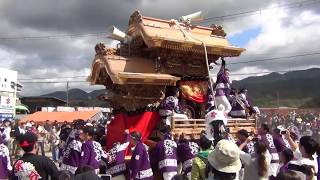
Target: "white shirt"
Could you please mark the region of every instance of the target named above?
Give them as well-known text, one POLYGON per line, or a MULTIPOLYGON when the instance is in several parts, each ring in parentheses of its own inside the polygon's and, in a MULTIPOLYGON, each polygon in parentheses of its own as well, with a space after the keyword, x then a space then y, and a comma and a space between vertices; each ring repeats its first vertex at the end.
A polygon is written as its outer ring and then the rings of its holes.
MULTIPOLYGON (((292 161, 292 164, 302 165, 306 165, 314 167, 315 173, 319 172, 318 171, 318 166, 315 155, 313 157, 314 160, 313 160, 306 158, 302 157, 302 155, 298 148, 294 153, 295 160, 296 159, 297 159, 296 161, 292 161)), ((297 173, 303 180, 306 179, 306 175, 301 172, 297 172, 297 173)), ((317 180, 317 177, 315 176, 311 179, 313 180, 317 180)))

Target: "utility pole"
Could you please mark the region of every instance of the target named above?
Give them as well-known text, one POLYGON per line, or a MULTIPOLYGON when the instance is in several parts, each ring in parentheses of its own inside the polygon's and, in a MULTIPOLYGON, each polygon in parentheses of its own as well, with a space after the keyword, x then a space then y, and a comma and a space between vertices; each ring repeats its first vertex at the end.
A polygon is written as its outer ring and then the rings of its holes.
POLYGON ((280 98, 279 91, 277 91, 277 103, 278 109, 280 106, 280 98))
POLYGON ((67 107, 69 107, 69 91, 68 93, 69 89, 69 82, 67 80, 67 89, 66 93, 67 99, 67 107))

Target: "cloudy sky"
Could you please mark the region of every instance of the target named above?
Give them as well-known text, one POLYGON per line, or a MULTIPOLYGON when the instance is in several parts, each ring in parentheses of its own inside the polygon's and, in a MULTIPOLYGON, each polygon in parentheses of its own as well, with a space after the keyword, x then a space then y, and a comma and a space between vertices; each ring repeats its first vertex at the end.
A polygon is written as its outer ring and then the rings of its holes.
MULTIPOLYGON (((240 79, 255 73, 278 71, 287 71, 320 66, 320 37, 320 0, 270 0, 266 1, 256 0, 235 0, 106 0, 54 0, 30 0, 26 1, 12 0, 0 0, 0 59, 1 67, 18 70, 20 82, 24 82, 23 95, 37 95, 57 90, 66 90, 66 83, 39 83, 40 82, 83 81, 89 73, 94 54, 94 44, 101 42, 109 45, 116 44, 104 36, 108 26, 114 25, 125 31, 129 16, 136 10, 140 10, 143 15, 167 19, 175 18, 201 10, 204 18, 217 17, 201 22, 201 25, 221 24, 228 34, 228 38, 232 44, 248 49, 240 58, 228 58, 229 67, 234 75, 232 79, 240 79), (243 62, 281 57, 295 56, 300 55, 295 58, 282 58, 271 61, 261 61, 253 63, 246 63, 230 64, 234 62, 243 62), (251 12, 240 15, 221 17, 225 15, 236 14, 243 12, 251 12), (33 80, 37 83, 27 83, 33 80), (75 77, 69 79, 64 77, 75 77)), ((102 88, 98 86, 91 87, 85 82, 70 83, 70 88, 79 87, 87 91, 102 88)))

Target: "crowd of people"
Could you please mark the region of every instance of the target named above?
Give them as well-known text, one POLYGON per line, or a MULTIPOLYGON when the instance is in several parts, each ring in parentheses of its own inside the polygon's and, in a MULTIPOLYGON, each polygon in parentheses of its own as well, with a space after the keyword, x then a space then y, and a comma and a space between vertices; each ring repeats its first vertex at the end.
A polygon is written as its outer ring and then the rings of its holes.
POLYGON ((316 153, 320 153, 318 143, 310 136, 300 136, 297 129, 286 129, 278 128, 270 129, 267 124, 262 124, 257 133, 253 135, 243 129, 238 131, 235 141, 231 137, 223 138, 215 145, 204 131, 199 138, 187 138, 184 134, 173 136, 169 125, 163 128, 159 136, 159 141, 153 146, 148 146, 142 142, 140 133, 136 131, 130 133, 128 129, 124 132, 125 138, 123 142, 116 142, 111 149, 104 151, 104 139, 105 129, 98 123, 89 123, 82 120, 76 120, 71 123, 53 123, 47 122, 42 125, 33 122, 19 123, 14 128, 8 121, 4 121, 1 126, 0 151, 0 179, 100 179, 109 175, 114 179, 162 179, 166 180, 177 179, 191 179, 238 180, 275 179, 279 180, 286 179, 315 179, 320 178, 318 172, 318 164, 320 157, 316 153), (49 143, 52 154, 48 155, 46 150, 49 143), (126 159, 126 154, 131 154, 131 159, 126 159))
POLYGON ((298 110, 287 111, 289 110, 261 110, 261 114, 257 117, 260 122, 267 122, 270 127, 274 128, 279 126, 283 126, 285 128, 291 127, 293 126, 299 129, 299 131, 306 135, 315 136, 319 135, 318 134, 318 130, 320 126, 320 111, 319 109, 309 110, 302 110, 296 109, 298 110))

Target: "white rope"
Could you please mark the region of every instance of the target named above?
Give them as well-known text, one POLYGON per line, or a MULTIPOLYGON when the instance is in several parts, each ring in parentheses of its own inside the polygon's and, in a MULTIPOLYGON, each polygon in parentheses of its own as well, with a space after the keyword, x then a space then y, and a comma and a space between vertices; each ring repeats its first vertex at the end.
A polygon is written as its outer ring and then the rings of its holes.
POLYGON ((175 24, 178 26, 182 33, 183 33, 184 37, 188 39, 187 36, 187 35, 196 40, 201 42, 204 48, 205 54, 206 65, 208 74, 210 87, 213 98, 214 101, 215 99, 215 93, 213 89, 213 85, 212 78, 210 76, 210 72, 208 59, 207 50, 205 43, 205 42, 200 39, 196 38, 194 35, 189 32, 184 31, 177 20, 174 20, 175 24))

